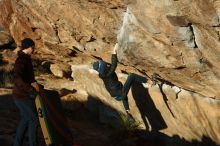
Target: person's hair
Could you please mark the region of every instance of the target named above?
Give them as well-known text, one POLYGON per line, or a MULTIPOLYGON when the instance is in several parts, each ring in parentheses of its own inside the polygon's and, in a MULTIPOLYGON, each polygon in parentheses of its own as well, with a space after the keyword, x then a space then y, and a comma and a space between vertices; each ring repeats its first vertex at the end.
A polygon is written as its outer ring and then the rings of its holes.
POLYGON ((21 43, 21 49, 23 50, 28 48, 31 47, 35 46, 35 44, 33 40, 29 38, 26 38, 22 40, 21 43))

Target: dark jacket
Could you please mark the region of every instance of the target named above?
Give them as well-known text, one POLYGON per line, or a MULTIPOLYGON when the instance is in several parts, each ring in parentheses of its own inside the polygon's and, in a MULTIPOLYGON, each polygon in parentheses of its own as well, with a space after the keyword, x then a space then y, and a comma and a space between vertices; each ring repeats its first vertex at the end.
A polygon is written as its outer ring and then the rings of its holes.
POLYGON ((103 79, 106 88, 113 98, 114 97, 120 95, 122 91, 123 86, 121 82, 118 79, 117 74, 116 76, 115 70, 117 66, 118 61, 117 56, 116 54, 112 54, 112 62, 109 66, 109 64, 105 66, 104 71, 105 72, 99 73, 99 77, 103 79))
POLYGON ((28 99, 30 95, 32 89, 31 84, 31 83, 35 82, 33 67, 32 62, 30 55, 28 55, 21 51, 18 52, 18 57, 15 62, 14 69, 14 83, 13 94, 15 99, 28 99))

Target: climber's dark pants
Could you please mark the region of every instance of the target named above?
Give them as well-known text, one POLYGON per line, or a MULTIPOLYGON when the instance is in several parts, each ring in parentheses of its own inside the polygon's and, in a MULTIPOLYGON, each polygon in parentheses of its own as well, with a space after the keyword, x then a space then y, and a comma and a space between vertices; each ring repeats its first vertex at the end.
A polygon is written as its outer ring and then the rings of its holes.
POLYGON ((121 95, 117 96, 115 99, 119 101, 121 101, 122 100, 124 107, 126 110, 129 110, 128 98, 127 95, 129 91, 129 90, 134 82, 146 83, 147 81, 148 80, 144 77, 134 74, 130 74, 127 79, 122 89, 122 91, 121 95))

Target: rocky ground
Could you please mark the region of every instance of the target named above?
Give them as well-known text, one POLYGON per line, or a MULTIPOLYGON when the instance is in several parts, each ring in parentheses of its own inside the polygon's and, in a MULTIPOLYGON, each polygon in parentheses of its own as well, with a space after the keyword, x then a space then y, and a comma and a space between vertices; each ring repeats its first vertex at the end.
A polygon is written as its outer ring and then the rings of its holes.
MULTIPOLYGON (((85 146, 136 146, 180 146, 218 146, 212 141, 208 137, 203 137, 203 141, 201 142, 196 141, 188 142, 176 135, 171 137, 167 135, 157 132, 147 133, 144 131, 139 130, 133 131, 120 130, 113 128, 106 124, 100 123, 98 115, 94 114, 83 106, 78 106, 84 103, 75 103, 75 105, 78 104, 73 110, 66 109, 66 114, 68 118, 75 143, 85 146)), ((13 142, 15 135, 16 128, 19 121, 19 115, 18 111, 13 102, 10 89, 5 89, 1 88, 0 91, 0 126, 1 124, 0 131, 0 146, 11 146, 13 142)), ((45 146, 42 135, 39 129, 39 140, 40 146, 45 146)), ((24 146, 28 145, 28 139, 26 136, 24 146)))
MULTIPOLYGON (((102 125, 95 119, 91 113, 89 116, 89 112, 84 109, 78 109, 80 110, 69 112, 68 113, 69 120, 71 127, 72 131, 76 142, 77 142, 83 145, 89 145, 93 146, 104 145, 108 144, 110 142, 109 138, 109 134, 111 134, 112 130, 110 132, 110 128, 106 128, 102 125)), ((0 118, 1 123, 0 138, 0 144, 5 146, 9 146, 12 145, 15 134, 16 127, 19 121, 19 114, 17 109, 13 103, 12 97, 10 93, 10 90, 2 89, 1 88, 1 92, 0 101, 1 101, 0 110, 1 117, 0 118)), ((41 134, 39 134, 41 145, 43 146, 43 139, 41 134)), ((27 143, 27 139, 26 139, 26 145, 27 143)))

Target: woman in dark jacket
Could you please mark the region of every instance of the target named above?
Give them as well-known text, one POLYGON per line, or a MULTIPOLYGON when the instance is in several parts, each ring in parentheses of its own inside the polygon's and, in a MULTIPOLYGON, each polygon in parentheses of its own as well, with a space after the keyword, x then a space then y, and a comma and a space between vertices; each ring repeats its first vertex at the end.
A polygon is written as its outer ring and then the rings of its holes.
MULTIPOLYGON (((130 114, 129 109, 128 99, 127 95, 131 86, 132 86, 132 83, 136 81, 142 83, 146 83, 147 81, 147 79, 138 75, 134 74, 130 74, 127 79, 123 87, 122 83, 118 80, 117 74, 115 72, 116 66, 117 68, 117 63, 118 63, 116 51, 118 48, 117 43, 113 50, 112 58, 111 59, 112 63, 110 64, 104 61, 98 61, 93 63, 93 69, 99 72, 99 76, 103 81, 107 90, 113 98, 114 97, 116 100, 121 101, 122 101, 125 109, 128 114, 130 114)), ((151 80, 148 84, 152 84, 151 80)))
POLYGON ((34 76, 34 73, 31 59, 31 55, 34 51, 35 44, 32 39, 27 38, 21 41, 21 49, 18 53, 18 56, 15 62, 14 69, 14 86, 13 91, 14 101, 20 112, 21 119, 17 129, 16 134, 14 145, 15 146, 22 146, 23 141, 26 129, 28 130, 29 140, 29 145, 32 146, 37 146, 37 133, 38 121, 34 98, 33 100, 32 98, 31 100, 30 96, 32 88, 33 87, 38 91, 39 91, 39 87, 36 83, 34 76))

